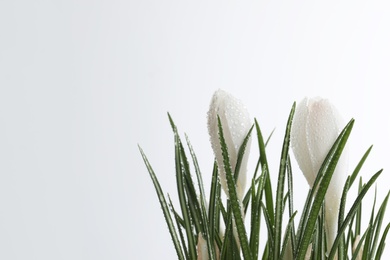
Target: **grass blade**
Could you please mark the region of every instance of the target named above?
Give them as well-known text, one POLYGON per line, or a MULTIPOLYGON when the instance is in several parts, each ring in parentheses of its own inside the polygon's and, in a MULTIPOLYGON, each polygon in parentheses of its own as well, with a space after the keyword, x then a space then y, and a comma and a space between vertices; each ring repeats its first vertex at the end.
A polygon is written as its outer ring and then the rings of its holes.
POLYGON ((190 214, 191 214, 185 192, 185 187, 186 183, 185 178, 183 172, 184 171, 182 161, 181 155, 182 155, 181 151, 181 147, 179 137, 176 128, 174 128, 175 146, 175 156, 176 180, 179 199, 181 209, 184 221, 187 238, 187 243, 189 251, 190 258, 193 259, 197 258, 195 237, 192 231, 192 227, 191 223, 190 214))
POLYGON ((215 161, 214 163, 210 190, 209 203, 208 213, 209 227, 210 227, 209 232, 209 236, 211 241, 214 241, 215 237, 219 237, 219 233, 214 232, 219 229, 219 208, 218 203, 220 199, 221 186, 220 185, 218 178, 218 169, 217 164, 215 161))
MULTIPOLYGON (((262 202, 261 205, 261 206, 263 210, 263 213, 267 228, 268 232, 268 237, 267 246, 265 251, 263 255, 263 260, 264 258, 264 254, 271 256, 273 255, 273 247, 274 249, 273 240, 274 242, 273 233, 273 227, 270 221, 270 217, 268 211, 266 207, 262 202)), ((268 260, 268 257, 267 258, 268 260)))
POLYGON ((251 253, 250 249, 242 216, 240 202, 238 200, 235 181, 232 171, 229 156, 228 151, 223 132, 221 121, 218 116, 218 124, 220 141, 222 153, 226 175, 227 186, 228 186, 229 197, 231 204, 232 211, 235 221, 238 235, 242 249, 242 254, 243 252, 244 259, 252 259, 251 253))
POLYGON ((274 240, 275 238, 274 245, 274 259, 279 259, 282 236, 282 228, 283 206, 283 201, 285 180, 286 170, 288 158, 288 154, 290 141, 290 135, 292 122, 295 110, 295 102, 291 109, 291 111, 287 123, 281 155, 279 171, 277 186, 276 196, 275 217, 274 240))
MULTIPOLYGON (((372 176, 368 183, 364 186, 356 199, 350 209, 341 227, 340 228, 339 232, 344 232, 352 218, 356 212, 362 200, 368 191, 382 172, 382 169, 372 176)), ((334 256, 336 252, 337 246, 336 246, 341 238, 341 234, 339 233, 336 237, 333 245, 329 254, 329 258, 332 259, 334 256)))
POLYGON ((290 217, 288 224, 286 228, 284 237, 283 242, 281 249, 281 252, 279 258, 280 260, 284 259, 284 256, 288 246, 288 241, 291 239, 289 239, 291 236, 291 229, 293 225, 294 221, 294 218, 297 213, 297 211, 293 213, 292 217, 290 217))
POLYGON ((386 227, 384 231, 380 242, 377 250, 375 258, 376 260, 380 260, 385 246, 385 242, 388 232, 390 228, 390 222, 386 227))
POLYGON ((257 192, 255 192, 255 182, 254 178, 252 181, 253 185, 252 191, 253 189, 252 200, 252 210, 251 208, 252 214, 251 230, 250 241, 250 245, 252 252, 253 259, 258 259, 259 252, 260 233, 261 211, 262 196, 264 188, 265 180, 266 176, 264 172, 260 177, 260 179, 258 185, 257 192))
MULTIPOLYGON (((260 127, 256 119, 255 120, 255 125, 258 139, 258 143, 260 155, 260 158, 261 166, 264 172, 265 172, 269 175, 268 168, 269 170, 267 158, 265 150, 264 140, 261 132, 260 127)), ((269 213, 270 219, 269 219, 271 224, 274 225, 274 205, 272 191, 272 187, 271 182, 269 176, 268 177, 267 175, 265 186, 265 192, 266 206, 269 213)))
POLYGON ((373 146, 371 145, 365 153, 361 159, 351 175, 351 179, 349 189, 352 186, 362 167, 367 158, 371 151, 373 146))
POLYGON ((214 244, 214 240, 210 236, 210 232, 208 222, 209 224, 206 208, 206 204, 205 193, 203 187, 203 182, 197 158, 192 146, 188 138, 188 136, 186 136, 186 138, 187 144, 191 154, 196 174, 198 182, 199 190, 200 194, 199 198, 201 209, 202 225, 204 233, 204 236, 207 242, 208 251, 209 255, 209 258, 213 260, 216 259, 214 244))
POLYGON ((374 252, 375 252, 379 237, 383 221, 385 211, 386 211, 387 204, 389 196, 389 192, 383 201, 377 213, 377 215, 374 224, 374 230, 375 232, 371 249, 371 256, 373 257, 374 252))
MULTIPOLYGON (((289 218, 291 219, 294 213, 293 196, 293 181, 292 170, 291 165, 290 158, 288 155, 287 166, 287 180, 288 186, 289 202, 288 200, 289 206, 289 218)), ((293 252, 296 246, 296 245, 295 224, 293 220, 292 224, 290 232, 291 232, 290 238, 291 240, 291 246, 293 250, 292 250, 293 252)))
POLYGON ((177 228, 179 232, 179 235, 183 249, 187 259, 189 259, 188 249, 187 249, 185 240, 183 235, 182 228, 183 226, 184 228, 184 222, 180 217, 176 211, 171 200, 169 196, 168 197, 169 201, 169 205, 174 216, 176 223, 177 228))
POLYGON ((140 146, 139 145, 139 149, 145 164, 147 168, 155 188, 164 216, 168 226, 169 231, 171 235, 174 245, 178 258, 178 259, 183 260, 185 259, 176 230, 175 230, 173 221, 172 220, 166 200, 158 180, 146 156, 140 146))
POLYGON ((370 219, 369 223, 368 232, 366 240, 363 251, 363 257, 365 257, 365 259, 370 259, 371 249, 373 233, 374 233, 374 223, 373 225, 374 219, 374 215, 376 203, 377 191, 375 187, 375 192, 373 205, 372 207, 370 219))
MULTIPOLYGON (((340 233, 340 229, 343 221, 344 219, 345 206, 347 197, 348 190, 350 186, 350 182, 351 178, 352 177, 348 176, 344 186, 340 203, 339 209, 338 228, 338 233, 340 233)), ((338 259, 345 259, 344 255, 346 251, 345 250, 345 245, 344 232, 342 232, 342 236, 341 240, 339 244, 338 255, 338 259)))

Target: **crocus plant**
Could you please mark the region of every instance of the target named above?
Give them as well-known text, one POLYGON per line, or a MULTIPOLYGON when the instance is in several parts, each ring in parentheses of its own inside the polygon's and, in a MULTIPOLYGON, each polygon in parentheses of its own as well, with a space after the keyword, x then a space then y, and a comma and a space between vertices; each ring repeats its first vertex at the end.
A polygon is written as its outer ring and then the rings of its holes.
POLYGON ((372 204, 370 220, 364 229, 362 222, 362 201, 383 170, 378 171, 365 184, 360 176, 356 198, 347 196, 372 148, 368 149, 350 175, 347 168, 348 160, 347 142, 355 120, 344 123, 337 110, 328 100, 319 98, 309 99, 305 98, 297 107, 293 105, 287 120, 285 134, 282 145, 276 189, 272 188, 266 150, 268 140, 264 139, 257 120, 252 121, 243 103, 225 91, 219 90, 213 94, 208 115, 208 127, 215 163, 211 174, 205 175, 211 177, 210 193, 207 197, 204 189, 202 175, 194 149, 187 138, 185 147, 170 114, 169 119, 174 133, 175 155, 175 172, 180 208, 176 208, 163 192, 155 173, 142 149, 140 151, 156 190, 178 259, 216 260, 221 259, 269 259, 273 260, 286 259, 381 259, 390 225, 382 229, 385 211, 389 195, 386 196, 378 209, 372 204), (303 208, 298 210, 294 208, 293 172, 289 155, 290 145, 300 168, 309 184, 307 197, 303 208), (248 162, 252 129, 257 133, 258 158, 252 176, 247 176, 248 162), (347 197, 352 203, 350 208, 346 207, 347 197), (265 227, 266 231, 260 233, 260 226, 265 227), (222 189, 227 196, 221 196, 222 189), (266 225, 259 225, 263 220, 266 225), (251 181, 246 185, 247 178, 251 181), (191 158, 192 165, 187 158, 191 158))
MULTIPOLYGON (((327 99, 317 98, 310 99, 305 98, 297 107, 291 130, 291 144, 296 159, 308 183, 312 187, 322 164, 331 148, 344 127, 345 123, 338 111, 327 99)), ((337 234, 338 219, 340 202, 344 185, 347 177, 348 160, 347 149, 345 148, 339 159, 332 178, 325 196, 325 224, 328 245, 332 244, 337 234)))

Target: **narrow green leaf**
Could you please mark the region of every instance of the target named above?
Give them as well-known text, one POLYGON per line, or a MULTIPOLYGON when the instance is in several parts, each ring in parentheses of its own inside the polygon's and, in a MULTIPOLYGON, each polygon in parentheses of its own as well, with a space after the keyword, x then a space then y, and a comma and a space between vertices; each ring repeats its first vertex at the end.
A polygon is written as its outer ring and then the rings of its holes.
POLYGON ((209 222, 206 209, 206 202, 203 182, 198 162, 196 155, 191 144, 187 135, 186 134, 186 139, 189 150, 192 157, 193 162, 198 182, 199 190, 200 194, 199 198, 201 210, 202 224, 202 225, 204 232, 204 238, 206 239, 208 248, 209 258, 213 260, 216 259, 215 249, 214 244, 214 238, 210 237, 209 222))
POLYGON ((251 253, 246 233, 246 231, 241 213, 241 208, 240 203, 238 200, 235 181, 232 171, 227 147, 225 140, 221 122, 221 121, 218 115, 218 124, 220 141, 225 170, 226 174, 226 178, 231 206, 236 225, 238 235, 242 249, 242 254, 243 252, 244 259, 252 259, 251 253))
POLYGON ((184 228, 184 222, 180 217, 175 209, 171 200, 169 196, 168 197, 169 201, 169 205, 173 214, 175 218, 177 228, 179 232, 179 238, 180 236, 181 243, 187 259, 189 259, 188 249, 187 249, 185 240, 183 235, 182 228, 183 226, 184 228))
POLYGON ((383 252, 384 251, 385 243, 388 232, 390 228, 390 222, 386 227, 384 231, 380 242, 377 250, 375 258, 376 260, 380 260, 383 252))
POLYGON ((349 189, 352 186, 362 167, 367 158, 371 151, 373 146, 371 145, 365 153, 361 159, 351 175, 351 179, 349 189))
POLYGON ((267 242, 264 249, 263 253, 262 260, 269 260, 269 256, 270 256, 272 252, 270 252, 269 245, 269 243, 267 242))
MULTIPOLYGON (((291 219, 295 211, 294 212, 293 197, 293 179, 291 163, 290 158, 288 155, 287 166, 287 180, 288 186, 289 202, 288 200, 289 208, 289 218, 291 219)), ((294 220, 292 223, 290 232, 292 233, 290 235, 292 251, 294 252, 296 245, 295 225, 294 220)))
POLYGON ((319 248, 315 251, 315 255, 318 257, 316 259, 320 260, 325 259, 326 246, 325 229, 325 210, 323 205, 321 208, 321 211, 319 217, 318 215, 317 232, 317 239, 316 246, 319 248))
MULTIPOLYGON (((345 207, 346 203, 348 190, 350 186, 351 177, 349 176, 348 176, 344 186, 342 195, 339 208, 338 228, 338 233, 340 233, 340 229, 344 218, 345 207)), ((338 255, 338 259, 345 259, 344 255, 345 253, 345 245, 344 232, 343 232, 341 240, 339 244, 338 255)))
POLYGON ((284 259, 284 256, 288 246, 288 241, 290 240, 291 234, 291 229, 293 225, 294 221, 294 218, 297 213, 297 211, 295 211, 292 216, 293 217, 290 217, 288 224, 285 231, 282 247, 281 248, 281 252, 279 258, 280 260, 284 259))
POLYGON ((268 211, 266 207, 262 202, 261 205, 265 221, 267 227, 268 235, 268 239, 267 243, 268 247, 267 246, 268 255, 271 256, 273 255, 273 250, 274 246, 273 243, 274 239, 273 234, 273 227, 270 221, 270 217, 268 211))
MULTIPOLYGON (((252 214, 251 231, 250 240, 250 245, 252 252, 253 259, 258 259, 259 252, 260 234, 261 212, 261 208, 262 198, 265 182, 265 180, 266 176, 264 172, 259 178, 259 184, 258 182, 257 192, 256 192, 254 187, 252 188, 253 192, 252 197, 252 210, 251 208, 252 214)), ((252 182, 254 186, 255 184, 255 180, 253 178, 252 182)))
POLYGON ((187 243, 189 250, 189 254, 192 260, 197 257, 196 248, 196 244, 194 235, 192 231, 192 227, 190 217, 191 212, 190 212, 187 199, 185 193, 185 187, 186 183, 183 172, 184 171, 182 163, 181 152, 181 147, 179 137, 176 128, 174 129, 175 145, 175 154, 176 176, 176 180, 180 205, 183 217, 185 223, 185 227, 187 238, 187 243))
POLYGON ((253 124, 252 126, 245 137, 243 142, 240 146, 237 156, 237 160, 234 172, 234 178, 235 182, 237 182, 242 162, 246 149, 248 143, 250 139, 252 130, 253 130, 253 124))
POLYGON ((256 190, 255 181, 256 180, 252 179, 251 188, 252 196, 251 194, 252 199, 251 208, 251 229, 249 243, 251 249, 252 255, 254 259, 257 259, 257 252, 258 244, 255 243, 258 242, 259 230, 256 230, 260 227, 258 226, 257 225, 257 216, 259 212, 256 207, 256 190))
MULTIPOLYGON (((246 215, 249 204, 249 201, 251 197, 251 189, 249 189, 245 195, 243 201, 244 208, 244 212, 246 215)), ((256 179, 255 184, 259 183, 258 182, 259 178, 256 178, 257 176, 258 171, 260 167, 261 161, 260 155, 257 161, 254 173, 252 178, 255 179, 256 179)), ((271 133, 267 139, 266 144, 265 142, 265 147, 266 147, 271 138, 273 134, 275 129, 271 132, 271 133)), ((264 166, 262 169, 262 173, 266 170, 264 166)))
POLYGON ((297 243, 295 248, 294 246, 294 256, 296 255, 298 247, 298 245, 300 245, 302 240, 303 234, 304 229, 307 223, 307 220, 310 212, 311 204, 311 198, 313 193, 313 189, 309 189, 308 194, 306 197, 305 204, 304 204, 300 220, 298 225, 297 236, 296 234, 297 239, 297 243))
POLYGON ((368 232, 366 240, 364 247, 363 253, 363 257, 365 257, 365 259, 371 259, 371 246, 373 241, 372 240, 374 232, 374 216, 376 203, 377 191, 375 187, 374 203, 373 201, 373 204, 370 218, 368 232))
POLYGON ((281 155, 278 178, 276 196, 275 217, 274 240, 275 238, 274 245, 274 259, 279 259, 282 236, 282 229, 283 207, 283 200, 285 180, 286 170, 288 158, 288 154, 290 141, 290 135, 292 122, 295 110, 295 102, 291 109, 289 117, 287 123, 286 128, 282 150, 281 155))
POLYGON ((237 257, 239 257, 238 248, 234 235, 232 216, 232 212, 231 203, 228 199, 227 206, 227 211, 226 216, 227 214, 226 228, 223 243, 222 241, 221 252, 221 259, 229 259, 236 260, 237 257))
POLYGON ((140 146, 139 145, 139 149, 145 164, 147 168, 155 188, 165 219, 174 244, 175 249, 178 257, 178 259, 183 260, 185 259, 180 243, 178 236, 174 227, 174 224, 172 220, 166 200, 161 188, 160 184, 146 156, 140 146))
MULTIPOLYGON (((249 188, 246 194, 243 199, 244 212, 246 213, 249 206, 249 202, 251 198, 251 188, 249 188)), ((261 177, 261 176, 256 179, 255 178, 255 182, 256 186, 259 182, 261 178, 265 179, 265 176, 261 177)), ((265 173, 263 170, 262 175, 267 175, 266 172, 265 173)))
POLYGON ((218 203, 220 198, 219 196, 221 188, 218 178, 218 169, 217 164, 218 163, 214 162, 212 177, 211 185, 210 189, 209 204, 208 214, 209 218, 209 236, 211 241, 214 241, 215 237, 219 237, 218 231, 217 233, 214 231, 219 229, 219 220, 218 207, 218 203))
MULTIPOLYGON (((382 169, 372 176, 368 183, 364 186, 356 199, 350 209, 347 215, 344 220, 339 232, 344 232, 356 211, 357 211, 359 205, 361 204, 362 200, 370 188, 375 182, 376 180, 382 172, 382 169)), ((329 254, 329 258, 332 259, 334 256, 336 252, 337 246, 336 246, 341 238, 341 234, 339 233, 336 237, 333 245, 329 254)))
POLYGON ((377 213, 374 224, 374 234, 372 246, 370 252, 371 250, 371 255, 373 258, 375 252, 379 237, 381 230, 382 225, 386 209, 389 196, 389 192, 383 201, 377 213))
POLYGON ((355 213, 350 222, 346 238, 346 245, 345 243, 346 254, 348 254, 348 248, 350 248, 352 254, 353 241, 355 240, 355 236, 353 230, 354 224, 356 220, 356 213, 355 213))
MULTIPOLYGON (((258 143, 260 155, 261 168, 262 167, 264 172, 265 172, 269 175, 268 168, 269 170, 267 158, 265 150, 264 140, 261 132, 260 127, 256 119, 255 120, 255 125, 258 139, 258 143)), ((270 217, 270 221, 273 226, 274 222, 274 207, 271 182, 269 176, 268 177, 267 175, 265 186, 265 196, 267 209, 269 213, 270 217)))
MULTIPOLYGON (((355 236, 360 235, 361 233, 361 228, 362 210, 362 204, 359 204, 356 214, 355 231, 355 236)), ((358 195, 360 194, 362 189, 363 189, 362 179, 361 176, 359 180, 358 195)))

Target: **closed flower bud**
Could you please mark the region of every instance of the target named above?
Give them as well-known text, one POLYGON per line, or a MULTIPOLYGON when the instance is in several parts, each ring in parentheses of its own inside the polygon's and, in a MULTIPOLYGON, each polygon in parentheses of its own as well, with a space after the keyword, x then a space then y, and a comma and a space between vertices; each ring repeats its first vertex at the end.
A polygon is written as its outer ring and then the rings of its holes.
POLYGON ((199 233, 198 235, 197 252, 198 255, 197 260, 208 260, 209 258, 207 245, 207 241, 203 238, 202 233, 199 233))
MULTIPOLYGON (((223 161, 222 153, 219 136, 218 121, 218 115, 220 118, 225 140, 227 145, 231 168, 234 173, 239 149, 252 125, 251 122, 248 111, 242 102, 223 90, 217 90, 213 95, 208 114, 208 128, 211 144, 215 155, 219 170, 221 185, 228 197, 228 192, 226 180, 226 174, 223 161)), ((246 183, 246 171, 250 145, 250 140, 247 145, 240 169, 237 182, 237 194, 239 199, 242 200, 246 183)))
MULTIPOLYGON (((332 146, 345 125, 344 122, 336 109, 328 100, 320 98, 309 99, 305 98, 297 107, 291 130, 291 144, 294 154, 299 166, 311 188, 320 168, 332 146)), ((325 221, 327 237, 328 249, 332 246, 334 240, 337 234, 338 216, 340 201, 343 189, 345 183, 348 165, 347 149, 344 149, 334 172, 325 197, 325 221)))
MULTIPOLYGON (((353 244, 353 248, 352 251, 354 255, 356 251, 356 250, 361 238, 360 239, 360 235, 357 235, 353 244)), ((358 260, 362 260, 363 252, 363 246, 361 246, 358 251, 356 259, 358 260)))

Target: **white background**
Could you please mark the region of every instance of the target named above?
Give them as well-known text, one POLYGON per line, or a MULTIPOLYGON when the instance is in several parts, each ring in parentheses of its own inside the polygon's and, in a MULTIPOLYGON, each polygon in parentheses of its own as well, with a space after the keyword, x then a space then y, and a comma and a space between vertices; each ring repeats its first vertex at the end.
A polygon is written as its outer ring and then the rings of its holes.
MULTIPOLYGON (((173 139, 166 112, 171 113, 180 131, 188 134, 198 155, 205 181, 209 182, 213 158, 206 127, 206 114, 212 94, 218 88, 225 89, 245 102, 251 115, 257 118, 265 135, 277 128, 268 149, 272 173, 276 173, 285 123, 293 101, 299 101, 305 96, 323 96, 333 101, 347 121, 354 116, 356 123, 350 139, 351 169, 371 143, 375 146, 363 171, 364 180, 381 168, 386 168, 378 183, 378 198, 383 199, 389 182, 390 108, 387 89, 390 84, 390 5, 383 1, 352 2, 274 1, 261 0, 255 3, 219 2, 212 3, 173 1, 4 1, 0 1, 0 259, 175 259, 175 252, 152 183, 140 156, 137 145, 141 145, 151 162, 165 191, 176 201, 174 180, 173 139)), ((295 178, 297 194, 306 194, 307 185, 295 163, 295 178)), ((253 170, 253 159, 248 167, 253 170)), ((258 152, 253 149, 253 158, 258 152)))

